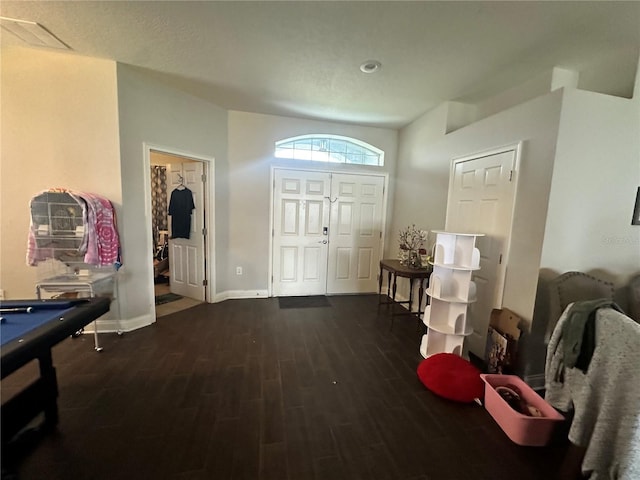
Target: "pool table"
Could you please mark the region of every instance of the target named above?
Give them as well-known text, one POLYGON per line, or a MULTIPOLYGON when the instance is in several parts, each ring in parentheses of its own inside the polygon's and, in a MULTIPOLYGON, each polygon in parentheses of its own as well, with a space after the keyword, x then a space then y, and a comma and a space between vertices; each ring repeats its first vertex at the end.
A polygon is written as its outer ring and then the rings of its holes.
POLYGON ((1 417, 2 421, 1 432, 3 445, 7 443, 39 414, 44 412, 44 427, 56 426, 58 419, 57 397, 58 393, 56 374, 52 359, 52 348, 64 339, 72 335, 100 316, 108 312, 110 307, 110 299, 102 297, 84 299, 46 300, 13 300, 0 302, 0 315, 3 319, 0 323, 0 370, 2 380, 6 377, 33 360, 38 360, 40 375, 36 380, 2 405, 1 417))

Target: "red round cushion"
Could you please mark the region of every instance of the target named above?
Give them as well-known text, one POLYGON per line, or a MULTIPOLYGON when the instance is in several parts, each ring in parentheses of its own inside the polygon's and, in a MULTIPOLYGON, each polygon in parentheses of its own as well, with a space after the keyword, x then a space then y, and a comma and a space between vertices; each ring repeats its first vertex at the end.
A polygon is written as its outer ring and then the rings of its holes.
POLYGON ((484 384, 480 376, 480 370, 466 360, 453 353, 439 353, 431 356, 420 363, 417 370, 418 377, 425 386, 434 393, 450 400, 467 403, 472 402, 477 398, 482 399, 484 392, 484 384))

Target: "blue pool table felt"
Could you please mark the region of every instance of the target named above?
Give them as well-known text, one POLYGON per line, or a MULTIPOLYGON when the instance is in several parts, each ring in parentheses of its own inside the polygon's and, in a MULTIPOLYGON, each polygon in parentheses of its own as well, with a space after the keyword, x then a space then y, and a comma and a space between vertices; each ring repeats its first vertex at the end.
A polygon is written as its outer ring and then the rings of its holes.
POLYGON ((1 302, 0 309, 9 308, 21 308, 32 307, 32 313, 20 312, 18 313, 14 312, 0 313, 0 316, 4 319, 0 325, 0 345, 4 345, 23 336, 44 324, 63 318, 65 314, 73 309, 76 303, 69 301, 54 301, 40 302, 36 301, 24 302, 13 301, 9 302, 1 302))

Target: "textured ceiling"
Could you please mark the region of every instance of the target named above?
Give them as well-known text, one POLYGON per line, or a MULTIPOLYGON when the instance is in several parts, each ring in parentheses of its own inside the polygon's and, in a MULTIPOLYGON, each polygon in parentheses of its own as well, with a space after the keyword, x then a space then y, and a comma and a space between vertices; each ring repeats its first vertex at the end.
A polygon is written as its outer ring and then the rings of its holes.
MULTIPOLYGON (((551 70, 555 66, 580 71, 581 87, 620 96, 631 97, 640 49, 640 2, 521 2, 323 1, 202 1, 94 1, 37 2, 1 0, 0 15, 38 22, 71 47, 75 54, 110 59, 147 70, 160 79, 229 109, 399 128, 447 99, 474 103, 551 70), (369 76, 360 72, 359 64, 372 58, 382 62, 382 70, 369 76)), ((2 48, 20 43, 11 34, 1 33, 2 48)))

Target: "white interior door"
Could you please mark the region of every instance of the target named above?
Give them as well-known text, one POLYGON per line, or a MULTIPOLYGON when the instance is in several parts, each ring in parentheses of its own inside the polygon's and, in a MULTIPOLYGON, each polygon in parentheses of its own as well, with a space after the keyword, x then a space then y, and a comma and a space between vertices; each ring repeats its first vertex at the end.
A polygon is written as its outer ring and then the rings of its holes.
POLYGON ((204 283, 205 273, 204 246, 205 248, 204 225, 205 214, 203 164, 196 161, 189 162, 172 164, 168 166, 169 174, 168 184, 172 194, 174 190, 184 186, 192 192, 195 207, 191 214, 191 224, 189 238, 172 238, 171 217, 169 218, 170 238, 169 242, 170 292, 202 301, 205 301, 205 288, 204 283))
POLYGON ((326 291, 326 272, 328 244, 330 175, 322 172, 292 171, 276 169, 274 173, 273 242, 272 268, 273 272, 273 296, 323 295, 326 291))
POLYGON ((382 238, 383 198, 384 178, 379 176, 340 174, 333 173, 331 185, 331 203, 329 237, 329 257, 327 281, 327 293, 335 294, 344 293, 369 293, 378 291, 377 275, 379 271, 379 264, 382 238))
POLYGON ((513 209, 515 198, 517 147, 453 161, 446 221, 446 230, 451 232, 474 233, 484 233, 485 237, 478 237, 476 246, 480 249, 480 270, 474 272, 473 278, 477 287, 477 302, 471 304, 469 311, 473 333, 468 339, 467 348, 480 358, 484 357, 486 337, 491 310, 502 307, 502 301, 512 224, 513 209))

